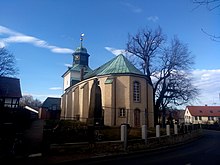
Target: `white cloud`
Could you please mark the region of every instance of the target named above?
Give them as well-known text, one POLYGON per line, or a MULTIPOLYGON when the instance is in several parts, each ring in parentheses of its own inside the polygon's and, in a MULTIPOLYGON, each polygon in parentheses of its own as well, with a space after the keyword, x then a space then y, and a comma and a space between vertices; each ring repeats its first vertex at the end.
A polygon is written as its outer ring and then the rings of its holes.
POLYGON ((50 87, 52 88, 48 88, 51 90, 62 90, 62 87, 50 87))
POLYGON ((159 18, 158 16, 150 16, 146 19, 148 19, 148 21, 156 22, 160 19, 159 18))
POLYGON ((121 3, 128 8, 130 10, 135 13, 141 13, 142 11, 142 9, 141 8, 134 5, 130 3, 121 3))
POLYGON ((117 55, 121 54, 125 55, 126 51, 123 49, 118 49, 110 47, 105 47, 105 49, 109 51, 113 54, 117 56, 117 55))
POLYGON ((11 35, 19 35, 21 34, 10 29, 3 26, 0 26, 0 35, 4 34, 11 35))
POLYGON ((13 43, 28 43, 38 47, 49 49, 51 51, 55 53, 71 53, 74 51, 68 48, 63 48, 52 45, 51 45, 45 41, 32 36, 30 36, 20 33, 14 31, 5 27, 1 26, 0 27, 0 37, 2 34, 2 37, 0 39, 0 47, 4 47, 8 44, 13 43), (5 37, 6 36, 8 37, 5 37))
POLYGON ((0 41, 0 48, 4 48, 6 46, 4 42, 0 41))
POLYGON ((55 53, 73 53, 73 50, 72 50, 68 48, 63 48, 55 47, 50 49, 52 50, 51 51, 55 53))
POLYGON ((72 67, 72 64, 63 64, 67 67, 72 67))
POLYGON ((194 85, 198 87, 199 88, 201 93, 199 97, 199 104, 205 105, 206 104, 211 105, 216 104, 220 105, 220 100, 219 96, 220 90, 220 69, 212 70, 201 70, 197 69, 193 71, 194 85))

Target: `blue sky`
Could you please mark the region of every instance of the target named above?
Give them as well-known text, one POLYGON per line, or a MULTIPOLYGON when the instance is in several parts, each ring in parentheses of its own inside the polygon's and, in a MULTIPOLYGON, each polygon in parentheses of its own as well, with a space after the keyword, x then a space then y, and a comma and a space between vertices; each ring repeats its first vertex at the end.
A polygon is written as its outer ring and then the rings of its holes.
POLYGON ((1 1, 0 20, 0 47, 5 47, 14 54, 19 70, 19 76, 23 95, 30 94, 42 101, 49 96, 58 97, 62 95, 62 91, 63 81, 61 76, 67 70, 67 66, 72 63, 72 54, 75 49, 80 43, 80 34, 84 33, 85 35, 83 44, 87 49, 90 55, 89 64, 92 69, 96 68, 114 57, 125 49, 128 38, 128 33, 135 34, 138 30, 147 26, 153 29, 159 25, 169 41, 176 34, 181 41, 187 44, 192 54, 195 55, 195 64, 193 73, 195 78, 195 84, 201 88, 201 93, 200 100, 197 104, 206 104, 210 105, 214 103, 220 105, 219 95, 220 91, 220 65, 219 61, 220 53, 220 42, 214 42, 205 34, 200 30, 203 29, 209 33, 216 35, 220 35, 220 9, 209 11, 204 7, 200 7, 194 10, 195 6, 191 0, 97 0, 8 0, 6 1, 1 1))

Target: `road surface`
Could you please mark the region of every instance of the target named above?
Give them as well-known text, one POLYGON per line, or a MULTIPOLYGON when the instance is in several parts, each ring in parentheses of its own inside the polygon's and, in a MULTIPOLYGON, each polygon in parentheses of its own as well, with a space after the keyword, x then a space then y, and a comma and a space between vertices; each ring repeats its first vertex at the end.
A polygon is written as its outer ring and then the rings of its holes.
POLYGON ((99 165, 114 165, 118 164, 123 165, 175 165, 220 165, 220 131, 212 131, 204 130, 204 137, 201 138, 191 143, 189 143, 179 147, 170 149, 166 149, 152 153, 148 153, 130 154, 125 156, 107 157, 98 159, 94 159, 82 161, 77 161, 62 163, 61 164, 69 165, 73 164, 94 165, 92 164, 99 165))

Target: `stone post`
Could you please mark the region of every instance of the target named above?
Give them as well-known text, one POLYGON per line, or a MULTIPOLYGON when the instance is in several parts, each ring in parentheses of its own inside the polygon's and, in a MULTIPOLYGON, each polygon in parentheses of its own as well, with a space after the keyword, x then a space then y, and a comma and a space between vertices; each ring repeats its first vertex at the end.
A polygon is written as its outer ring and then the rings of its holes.
POLYGON ((122 124, 121 127, 121 141, 125 142, 124 143, 124 150, 128 149, 127 148, 127 124, 122 124))
POLYGON ((145 141, 145 145, 147 142, 147 125, 142 125, 142 139, 146 140, 145 141))
POLYGON ((156 137, 160 137, 160 125, 156 125, 156 137))
POLYGON ((170 125, 166 125, 166 135, 169 136, 170 136, 170 125))
POLYGON ((174 134, 178 134, 178 129, 177 124, 174 124, 174 134))

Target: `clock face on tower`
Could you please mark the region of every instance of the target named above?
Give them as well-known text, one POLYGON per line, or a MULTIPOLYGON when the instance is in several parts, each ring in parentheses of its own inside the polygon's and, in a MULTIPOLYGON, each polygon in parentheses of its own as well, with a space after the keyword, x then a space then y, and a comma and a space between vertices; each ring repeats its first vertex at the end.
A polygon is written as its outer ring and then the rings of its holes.
POLYGON ((80 56, 79 55, 75 55, 75 60, 80 60, 80 56))

